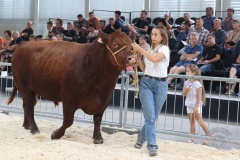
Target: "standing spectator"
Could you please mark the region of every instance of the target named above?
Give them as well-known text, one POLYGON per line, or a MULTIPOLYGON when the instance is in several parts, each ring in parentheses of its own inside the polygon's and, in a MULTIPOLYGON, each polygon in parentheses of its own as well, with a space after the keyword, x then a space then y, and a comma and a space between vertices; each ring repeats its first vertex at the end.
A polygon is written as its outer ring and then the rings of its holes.
POLYGON ((140 14, 140 19, 134 24, 133 28, 135 29, 138 34, 146 34, 148 29, 149 23, 147 19, 146 20, 147 14, 148 13, 144 10, 142 10, 140 14))
POLYGON ((78 14, 77 19, 78 17, 78 29, 79 27, 78 33, 79 31, 79 36, 87 36, 87 29, 86 31, 88 24, 88 20, 85 18, 84 18, 82 14, 78 14))
POLYGON ((139 94, 140 100, 142 104, 144 119, 144 124, 141 131, 139 133, 137 141, 134 147, 140 149, 145 141, 147 141, 147 149, 150 156, 156 156, 157 154, 158 145, 156 143, 156 132, 155 125, 164 103, 165 103, 167 96, 167 89, 168 87, 166 79, 167 75, 167 71, 169 64, 170 55, 170 51, 168 47, 168 37, 166 32, 167 31, 158 26, 155 26, 152 31, 151 38, 152 44, 150 53, 142 48, 136 43, 132 44, 133 50, 143 55, 144 57, 143 62, 141 56, 137 58, 137 63, 142 71, 144 72, 144 76, 141 78, 139 94))
POLYGON ((46 39, 47 39, 51 38, 50 34, 48 34, 52 32, 52 28, 53 24, 52 21, 48 21, 46 25, 46 29, 44 30, 43 37, 41 38, 46 39))
POLYGON ((96 17, 94 13, 95 12, 89 12, 89 17, 87 25, 89 26, 90 24, 94 24, 96 30, 100 29, 99 28, 100 18, 96 17))
POLYGON ((217 18, 214 16, 213 15, 213 8, 211 7, 207 7, 205 11, 206 11, 206 17, 203 18, 204 22, 204 28, 208 30, 210 32, 214 31, 213 30, 213 20, 217 18))
POLYGON ((56 36, 56 35, 64 32, 64 28, 62 27, 63 23, 62 19, 58 18, 55 20, 55 25, 52 29, 52 32, 48 35, 52 37, 52 36, 56 36))
POLYGON ((221 28, 221 20, 219 19, 215 19, 214 22, 214 31, 211 33, 215 35, 215 39, 217 44, 221 47, 223 47, 224 41, 225 43, 226 38, 227 34, 226 36, 226 31, 221 28))
MULTIPOLYGON (((180 60, 175 66, 171 68, 169 74, 178 74, 184 72, 185 72, 186 68, 187 65, 192 64, 196 64, 196 63, 201 56, 202 50, 203 52, 203 47, 197 43, 198 41, 199 36, 197 32, 191 32, 190 36, 191 44, 187 45, 185 48, 184 53, 181 55, 180 60)), ((168 82, 170 85, 171 81, 175 78, 171 77, 169 79, 168 77, 168 82)))
MULTIPOLYGON (((205 94, 205 90, 202 81, 200 81, 192 78, 185 81, 183 90, 182 91, 183 96, 186 96, 185 103, 186 108, 187 106, 187 112, 190 124, 190 132, 191 134, 195 134, 195 129, 196 131, 195 124, 195 119, 197 120, 199 124, 202 128, 207 136, 209 135, 208 127, 206 125, 203 121, 202 116, 202 106, 205 105, 206 101, 205 94)), ((189 64, 186 68, 186 75, 193 76, 199 76, 198 66, 197 68, 197 66, 193 64, 189 64)), ((195 143, 195 142, 194 138, 192 138, 188 140, 187 143, 195 143)), ((205 140, 202 144, 205 145, 207 145, 210 141, 205 140)))
POLYGON ((32 22, 30 21, 29 20, 26 24, 26 29, 24 29, 21 33, 21 39, 25 41, 29 41, 29 37, 32 33, 33 35, 32 22))
POLYGON ((221 25, 223 30, 225 30, 227 32, 231 31, 232 30, 233 30, 232 22, 233 22, 234 9, 232 8, 228 8, 227 13, 227 17, 223 20, 221 25))
POLYGON ((199 74, 204 73, 204 74, 208 73, 212 73, 210 72, 214 71, 215 67, 217 67, 218 63, 217 63, 220 59, 221 50, 219 45, 215 43, 215 35, 213 34, 209 34, 207 37, 208 43, 208 47, 203 50, 202 56, 199 60, 198 62, 199 70, 199 74))
POLYGON ((67 32, 65 33, 64 40, 68 41, 75 42, 76 34, 76 33, 73 28, 73 26, 71 22, 67 22, 67 32))

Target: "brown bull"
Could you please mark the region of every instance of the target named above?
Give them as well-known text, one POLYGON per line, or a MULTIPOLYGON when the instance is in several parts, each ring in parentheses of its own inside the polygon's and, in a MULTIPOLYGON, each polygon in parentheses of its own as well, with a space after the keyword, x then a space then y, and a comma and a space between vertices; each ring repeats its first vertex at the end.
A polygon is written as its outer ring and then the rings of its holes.
POLYGON ((100 128, 103 114, 109 102, 113 90, 120 72, 128 65, 132 65, 129 61, 129 57, 132 57, 131 42, 130 38, 124 33, 117 31, 108 36, 100 32, 100 38, 102 39, 102 43, 95 41, 90 44, 80 44, 76 43, 55 41, 56 42, 43 41, 31 42, 20 45, 18 49, 14 53, 12 59, 12 67, 15 86, 9 99, 8 104, 12 102, 17 90, 18 90, 23 99, 24 117, 23 127, 30 130, 32 134, 39 133, 39 130, 35 122, 34 115, 34 107, 37 102, 36 95, 42 96, 46 99, 54 102, 55 104, 62 101, 63 105, 63 123, 61 127, 52 133, 51 138, 54 139, 60 139, 64 134, 66 129, 72 125, 75 111, 80 108, 87 114, 93 115, 94 125, 94 130, 93 135, 94 143, 103 143, 103 139, 101 135, 100 128))

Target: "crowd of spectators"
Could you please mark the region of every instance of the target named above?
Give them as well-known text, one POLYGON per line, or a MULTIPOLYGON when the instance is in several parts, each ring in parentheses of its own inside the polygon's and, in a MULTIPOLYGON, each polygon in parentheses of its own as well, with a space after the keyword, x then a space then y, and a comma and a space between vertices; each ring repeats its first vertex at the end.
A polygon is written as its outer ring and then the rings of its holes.
MULTIPOLYGON (((183 13, 183 22, 178 26, 174 25, 169 14, 165 13, 162 18, 158 19, 157 25, 161 26, 166 29, 169 39, 174 39, 176 41, 171 41, 169 40, 169 47, 174 42, 174 48, 169 48, 177 54, 171 54, 179 58, 176 58, 171 59, 173 65, 172 65, 169 71, 170 74, 177 74, 185 72, 186 66, 191 63, 199 66, 202 74, 210 73, 219 68, 219 62, 229 58, 234 59, 232 63, 237 63, 240 61, 236 61, 239 56, 240 44, 240 22, 238 19, 234 19, 234 9, 230 7, 227 11, 227 17, 223 19, 213 15, 214 11, 211 7, 206 7, 206 14, 202 17, 191 19, 189 13, 183 13)), ((127 24, 121 17, 121 11, 117 10, 113 16, 109 18, 107 22, 94 15, 94 12, 89 12, 87 19, 81 14, 77 15, 77 20, 73 22, 67 22, 67 28, 63 28, 63 20, 57 17, 54 25, 52 21, 46 22, 46 28, 42 35, 34 36, 31 21, 26 22, 26 27, 22 32, 5 30, 4 34, 5 38, 3 43, 0 48, 1 62, 9 62, 14 50, 21 41, 38 40, 45 40, 77 42, 82 43, 78 40, 82 37, 87 37, 85 42, 92 42, 92 38, 96 38, 98 36, 99 30, 107 34, 111 34, 117 30, 124 32, 129 35, 132 40, 138 41, 142 34, 146 37, 151 37, 151 25, 147 17, 147 11, 142 10, 137 21, 132 24, 127 24)), ((240 70, 235 66, 229 66, 229 71, 235 69, 237 70, 235 74, 231 72, 230 77, 235 77, 240 75, 240 70)), ((234 89, 229 89, 226 93, 232 94, 234 89)), ((148 43, 151 44, 150 38, 146 38, 148 43)), ((172 83, 172 78, 169 78, 167 82, 172 83)))

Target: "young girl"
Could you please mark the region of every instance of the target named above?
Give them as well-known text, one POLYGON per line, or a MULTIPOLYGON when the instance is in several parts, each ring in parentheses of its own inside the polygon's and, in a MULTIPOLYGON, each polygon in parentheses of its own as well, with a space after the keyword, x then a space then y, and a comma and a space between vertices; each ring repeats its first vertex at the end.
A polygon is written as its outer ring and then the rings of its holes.
POLYGON ((155 125, 163 105, 167 97, 167 71, 169 63, 170 51, 168 47, 168 37, 166 32, 167 31, 158 26, 154 26, 152 30, 151 37, 152 43, 150 52, 146 51, 137 44, 136 43, 132 44, 133 50, 140 54, 144 56, 143 62, 140 55, 138 59, 137 58, 137 63, 140 68, 144 73, 144 76, 141 78, 139 94, 140 100, 143 108, 144 122, 142 129, 139 133, 137 141, 138 142, 134 145, 136 149, 140 149, 145 141, 147 141, 147 148, 150 156, 156 156, 158 147, 156 143, 156 132, 155 125))
MULTIPOLYGON (((199 80, 191 79, 189 79, 185 81, 183 90, 182 92, 183 96, 186 96, 185 105, 187 108, 187 112, 190 123, 190 132, 191 134, 195 134, 195 118, 204 131, 207 136, 208 134, 208 129, 204 122, 203 123, 202 114, 202 106, 205 105, 206 100, 205 99, 205 92, 204 88, 202 84, 199 80)), ((186 75, 193 76, 199 76, 199 70, 197 66, 193 64, 189 64, 186 68, 186 75)), ((187 141, 189 143, 195 143, 195 142, 194 138, 192 138, 187 141)), ((207 145, 209 141, 205 141, 201 144, 207 145)))

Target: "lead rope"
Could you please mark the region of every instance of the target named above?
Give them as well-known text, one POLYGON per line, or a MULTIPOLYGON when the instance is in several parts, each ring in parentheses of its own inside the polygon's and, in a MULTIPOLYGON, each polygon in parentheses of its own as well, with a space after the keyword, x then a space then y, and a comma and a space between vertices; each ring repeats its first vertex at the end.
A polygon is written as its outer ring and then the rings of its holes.
MULTIPOLYGON (((136 91, 135 98, 138 98, 139 90, 139 81, 138 74, 137 67, 134 67, 134 70, 136 78, 136 91)), ((136 54, 138 59, 138 55, 137 54, 134 50, 133 54, 134 54, 135 56, 136 54)), ((136 61, 136 63, 137 63, 137 62, 136 61)))

